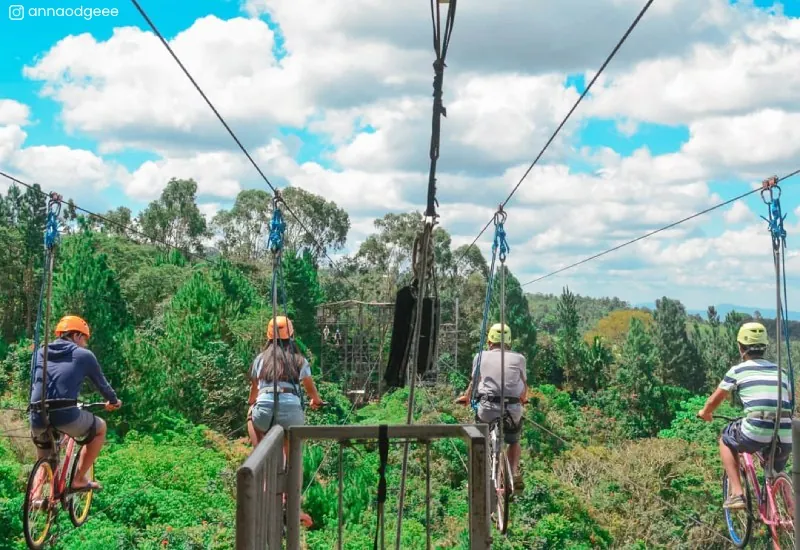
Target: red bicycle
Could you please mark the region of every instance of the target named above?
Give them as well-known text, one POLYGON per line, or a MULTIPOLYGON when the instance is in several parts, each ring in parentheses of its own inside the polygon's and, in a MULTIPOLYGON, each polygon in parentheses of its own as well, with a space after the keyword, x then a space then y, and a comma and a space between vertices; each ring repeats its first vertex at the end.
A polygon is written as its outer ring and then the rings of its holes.
MULTIPOLYGON (((51 528, 54 523, 60 507, 68 511, 70 519, 75 527, 79 527, 85 523, 88 517, 93 497, 93 490, 75 492, 68 490, 77 471, 78 459, 83 447, 65 433, 54 442, 55 448, 50 456, 37 461, 29 475, 23 507, 23 524, 25 540, 30 550, 39 550, 46 544, 51 528), (61 462, 61 448, 65 448, 65 461, 61 462)), ((104 408, 105 402, 86 404, 79 403, 78 408, 85 410, 104 408)), ((88 471, 88 479, 94 482, 94 467, 88 471)))
MULTIPOLYGON (((794 496, 791 478, 785 473, 775 473, 767 463, 769 458, 759 453, 739 453, 740 474, 746 507, 742 510, 725 509, 724 513, 730 536, 736 547, 745 548, 751 536, 753 523, 757 520, 769 527, 774 550, 793 550, 795 537, 794 528, 794 496), (755 465, 754 456, 758 458, 761 468, 764 472, 763 481, 759 482, 755 465), (753 515, 753 499, 757 504, 758 518, 753 515)), ((722 480, 723 499, 727 500, 729 492, 728 474, 724 472, 722 480)), ((713 418, 735 421, 740 419, 714 415, 713 418)))

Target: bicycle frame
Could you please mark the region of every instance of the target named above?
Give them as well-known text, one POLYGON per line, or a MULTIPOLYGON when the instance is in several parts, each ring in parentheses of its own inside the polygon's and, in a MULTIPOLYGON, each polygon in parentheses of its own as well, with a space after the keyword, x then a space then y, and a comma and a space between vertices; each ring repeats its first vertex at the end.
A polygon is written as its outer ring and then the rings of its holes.
POLYGON ((759 517, 761 522, 769 527, 775 526, 780 527, 780 518, 776 515, 777 505, 773 488, 773 484, 775 477, 774 473, 767 468, 763 458, 759 456, 759 461, 762 465, 764 472, 764 477, 763 488, 766 493, 766 499, 763 498, 762 486, 759 482, 753 457, 753 453, 739 453, 739 460, 744 462, 743 469, 748 478, 753 489, 758 506, 759 517))
POLYGON ((55 480, 56 496, 62 496, 66 494, 66 489, 67 479, 71 470, 75 440, 65 434, 61 438, 60 448, 66 443, 64 461, 59 461, 60 457, 56 455, 56 460, 57 468, 55 472, 55 480))

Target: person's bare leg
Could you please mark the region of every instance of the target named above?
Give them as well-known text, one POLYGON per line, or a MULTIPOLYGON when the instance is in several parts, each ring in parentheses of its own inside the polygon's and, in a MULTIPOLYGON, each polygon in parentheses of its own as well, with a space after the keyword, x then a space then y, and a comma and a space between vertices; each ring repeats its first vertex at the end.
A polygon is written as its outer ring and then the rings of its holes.
POLYGON ((734 453, 728 446, 724 444, 720 437, 719 446, 720 454, 724 468, 728 476, 730 487, 730 492, 729 497, 736 495, 743 496, 743 491, 739 471, 738 454, 734 453))
POLYGON ((251 443, 254 448, 258 445, 263 438, 264 434, 255 428, 253 421, 249 420, 247 425, 248 431, 251 443))
MULTIPOLYGON (((38 468, 34 483, 35 493, 33 496, 34 500, 41 498, 41 493, 43 488, 44 478, 44 468, 38 468)), ((37 459, 47 458, 50 454, 49 450, 40 449, 39 447, 36 447, 37 455, 37 459)))
POLYGON ((509 444, 507 454, 512 472, 513 477, 517 477, 519 474, 519 468, 521 453, 521 446, 519 442, 514 442, 516 443, 509 444))
POLYGON ((72 488, 79 488, 87 486, 89 482, 86 478, 87 473, 97 458, 104 444, 107 428, 105 421, 97 417, 96 422, 97 429, 96 435, 91 442, 83 447, 79 458, 77 471, 72 483, 72 488))

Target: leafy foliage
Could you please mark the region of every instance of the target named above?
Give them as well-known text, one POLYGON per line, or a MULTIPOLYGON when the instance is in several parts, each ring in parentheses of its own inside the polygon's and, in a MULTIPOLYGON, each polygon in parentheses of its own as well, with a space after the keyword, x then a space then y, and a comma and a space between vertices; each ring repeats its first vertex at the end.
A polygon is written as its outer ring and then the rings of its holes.
MULTIPOLYGON (((212 224, 220 254, 206 261, 153 242, 161 239, 184 250, 202 251, 207 229, 195 202, 196 184, 190 180, 171 180, 161 196, 137 218, 124 206, 100 218, 78 218, 68 202, 60 219, 63 238, 54 279, 53 317, 69 312, 85 316, 94 330, 90 345, 126 405, 109 418, 109 442, 96 467, 103 485, 87 525, 74 531, 62 514, 55 548, 234 548, 234 471, 251 451, 244 435, 249 364, 264 344, 265 326, 273 314, 266 238, 272 197, 263 191, 242 191, 231 209, 219 213, 212 224), (119 225, 130 223, 156 239, 148 239, 119 225)), ((495 547, 507 549, 604 548, 721 548, 720 469, 716 446, 721 423, 704 424, 694 416, 725 370, 739 359, 734 336, 745 316, 731 312, 723 321, 711 307, 705 319, 690 317, 677 299, 661 298, 652 313, 615 298, 590 299, 565 288, 560 296, 524 294, 517 278, 506 268, 506 316, 514 334, 513 347, 528 357, 529 399, 521 435, 526 490, 514 498, 510 534, 495 539, 495 547)), ((411 253, 422 219, 419 213, 390 214, 375 221, 376 233, 367 237, 355 257, 342 258, 339 271, 319 266, 321 256, 344 245, 350 222, 348 214, 324 198, 291 187, 283 192, 287 203, 316 236, 316 243, 288 216, 287 247, 283 254, 287 307, 327 408, 306 412, 307 424, 405 423, 409 391, 401 387, 359 407, 349 400, 340 354, 325 355, 325 380, 319 374, 317 308, 324 300, 390 301, 398 288, 412 281, 411 253)), ((0 201, 0 401, 19 408, 27 401, 31 337, 42 274, 40 239, 47 205, 39 195, 12 188, 0 201)), ((454 392, 463 389, 478 345, 489 266, 477 247, 453 249, 450 235, 440 226, 434 233, 437 283, 444 324, 459 318, 458 365, 444 374, 450 384, 418 387, 413 415, 415 423, 473 423, 473 411, 453 403, 454 392)), ((402 545, 409 548, 424 547, 429 505, 434 548, 468 548, 466 445, 460 440, 430 442, 430 465, 423 444, 412 444, 402 545), (429 472, 433 491, 428 499, 424 480, 429 472)), ((378 457, 375 443, 355 442, 341 448, 345 548, 371 548, 374 534, 378 457)), ((332 548, 338 535, 339 444, 308 442, 304 452, 304 506, 316 525, 304 535, 308 548, 332 548)), ((34 455, 27 441, 0 437, 0 550, 23 548, 19 513, 26 467, 34 455)), ((395 527, 402 447, 391 446, 388 470, 387 534, 395 527)), ((0 432, 26 429, 24 416, 0 413, 0 432)), ((496 277, 489 322, 499 321, 499 281, 496 277)), ((736 407, 725 403, 719 413, 736 417, 736 407)), ((449 348, 439 357, 453 364, 449 348)), ((793 342, 793 355, 800 361, 800 348, 793 342)))

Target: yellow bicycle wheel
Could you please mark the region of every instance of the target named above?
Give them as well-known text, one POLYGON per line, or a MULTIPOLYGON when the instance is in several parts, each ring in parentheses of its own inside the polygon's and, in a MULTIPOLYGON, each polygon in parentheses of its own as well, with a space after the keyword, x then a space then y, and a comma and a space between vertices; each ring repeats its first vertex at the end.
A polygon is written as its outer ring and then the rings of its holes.
MULTIPOLYGON (((72 493, 68 496, 68 507, 70 519, 75 527, 79 527, 85 523, 88 518, 91 505, 93 498, 93 490, 88 491, 72 493)), ((78 459, 84 448, 80 446, 80 450, 76 452, 73 460, 69 480, 67 487, 71 487, 78 468, 78 459)), ((94 481, 94 467, 92 466, 86 475, 90 481, 94 481)))
POLYGON ((26 543, 31 550, 39 550, 45 545, 55 514, 58 503, 55 498, 55 489, 53 469, 49 459, 43 458, 36 462, 30 474, 27 485, 23 508, 23 526, 26 543))

